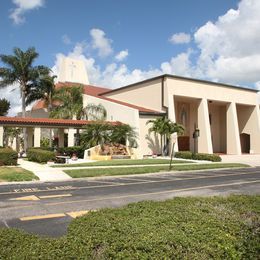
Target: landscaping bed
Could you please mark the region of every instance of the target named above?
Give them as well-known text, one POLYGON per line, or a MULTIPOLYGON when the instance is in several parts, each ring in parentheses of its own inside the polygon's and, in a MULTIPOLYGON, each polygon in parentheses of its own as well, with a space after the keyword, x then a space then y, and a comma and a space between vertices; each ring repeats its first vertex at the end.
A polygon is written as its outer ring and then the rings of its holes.
MULTIPOLYGON (((169 165, 170 164, 170 160, 166 159, 123 159, 113 159, 115 160, 101 161, 94 162, 88 163, 71 164, 61 165, 55 165, 51 167, 71 167, 94 166, 111 166, 130 165, 140 165, 159 164, 165 164, 169 165)), ((172 164, 173 163, 192 163, 191 161, 181 160, 173 160, 172 164)))
POLYGON ((260 236, 259 232, 260 218, 260 196, 230 196, 228 197, 194 198, 177 198, 161 202, 155 202, 149 201, 132 204, 118 209, 105 209, 95 212, 91 212, 85 216, 76 219, 70 224, 67 235, 57 239, 43 238, 13 229, 0 228, 0 259, 132 259, 258 259, 259 255, 260 236))
MULTIPOLYGON (((132 167, 104 168, 99 168, 90 169, 92 168, 85 169, 65 170, 63 171, 72 177, 72 178, 91 177, 105 176, 124 175, 140 174, 149 173, 153 173, 157 172, 164 171, 164 172, 169 171, 169 166, 146 166, 142 167, 132 167)), ((248 165, 235 163, 210 163, 208 164, 202 164, 180 165, 173 165, 171 171, 187 171, 196 170, 213 169, 228 168, 232 168, 249 167, 248 165)))
POLYGON ((20 167, 0 167, 0 182, 5 182, 24 181, 28 181, 37 180, 40 179, 31 172, 20 167))

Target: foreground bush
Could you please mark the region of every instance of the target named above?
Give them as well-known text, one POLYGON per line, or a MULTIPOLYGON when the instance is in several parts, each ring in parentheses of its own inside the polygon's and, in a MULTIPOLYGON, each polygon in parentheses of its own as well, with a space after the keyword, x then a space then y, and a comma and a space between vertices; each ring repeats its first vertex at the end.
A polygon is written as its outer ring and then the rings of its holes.
POLYGON ((0 148, 0 166, 7 165, 17 165, 18 153, 12 149, 10 148, 0 148))
POLYGON ((46 163, 55 159, 55 153, 51 151, 44 150, 37 148, 31 148, 27 150, 27 156, 29 161, 32 161, 40 163, 46 163))
POLYGON ((228 197, 198 198, 177 198, 161 202, 154 202, 150 201, 133 204, 117 209, 106 209, 90 213, 73 221, 69 227, 67 236, 57 239, 46 239, 13 229, 0 229, 0 259, 258 259, 259 255, 260 236, 259 232, 260 216, 260 196, 232 196, 228 197))
POLYGON ((175 155, 176 158, 190 159, 197 160, 203 160, 215 162, 219 162, 221 161, 221 157, 219 155, 213 154, 197 153, 193 153, 189 151, 184 151, 180 152, 176 152, 175 155))
POLYGON ((72 147, 67 147, 57 148, 57 152, 61 154, 64 154, 71 157, 74 154, 76 154, 78 158, 84 158, 84 153, 85 149, 83 147, 79 146, 74 146, 72 147))

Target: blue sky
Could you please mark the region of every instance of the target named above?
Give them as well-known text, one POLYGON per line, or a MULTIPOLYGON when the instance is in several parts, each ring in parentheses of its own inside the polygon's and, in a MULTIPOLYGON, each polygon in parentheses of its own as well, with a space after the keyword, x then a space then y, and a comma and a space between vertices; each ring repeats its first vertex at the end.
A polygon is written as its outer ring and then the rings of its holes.
MULTIPOLYGON (((54 73, 58 73, 60 60, 64 56, 70 56, 84 60, 91 84, 100 85, 112 88, 121 86, 164 73, 168 73, 246 86, 260 89, 260 0, 254 0, 165 0, 161 1, 151 0, 97 0, 93 1, 85 0, 76 0, 72 1, 58 0, 5 0, 1 3, 0 14, 0 53, 11 54, 13 47, 19 47, 26 50, 29 46, 34 46, 40 55, 36 63, 46 65, 52 68, 54 73)), ((10 98, 14 95, 5 90, 6 97, 10 98)), ((18 103, 11 101, 18 107, 18 103)))
MULTIPOLYGON (((187 0, 163 0, 165 1, 145 0, 140 1, 134 0, 123 1, 117 0, 97 0, 93 1, 83 0, 68 1, 60 0, 45 0, 43 6, 33 10, 29 10, 22 15, 26 21, 16 25, 9 16, 13 9, 17 7, 12 1, 5 0, 0 9, 0 29, 3 40, 0 43, 0 49, 1 53, 10 53, 15 46, 25 49, 29 46, 35 46, 40 55, 38 62, 53 67, 55 60, 55 55, 60 52, 65 54, 72 50, 73 44, 64 44, 62 38, 65 34, 69 37, 72 43, 84 41, 90 41, 89 31, 93 28, 98 28, 104 31, 109 39, 113 40, 113 48, 117 51, 124 49, 129 49, 129 55, 127 62, 130 69, 138 68, 143 69, 160 66, 160 63, 166 60, 182 51, 186 50, 187 45, 172 45, 168 40, 172 34, 182 32, 191 33, 210 20, 215 20, 229 9, 237 7, 238 0, 218 0, 214 1, 200 0, 193 1, 187 0)), ((109 58, 98 60, 99 64, 103 65, 109 62, 109 58)), ((91 54, 97 58, 94 53, 91 54)))

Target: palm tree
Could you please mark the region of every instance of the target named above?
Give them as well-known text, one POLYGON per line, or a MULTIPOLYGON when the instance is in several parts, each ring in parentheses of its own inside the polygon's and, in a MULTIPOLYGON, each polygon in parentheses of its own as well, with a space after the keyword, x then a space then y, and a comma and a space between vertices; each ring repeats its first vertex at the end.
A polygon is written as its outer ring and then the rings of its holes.
MULTIPOLYGON (((171 122, 170 125, 169 130, 167 134, 167 136, 170 140, 171 135, 175 133, 178 135, 182 135, 184 133, 185 129, 183 125, 176 123, 171 122)), ((169 169, 170 171, 172 167, 172 163, 174 152, 174 150, 175 142, 172 142, 171 156, 169 169)))
MULTIPOLYGON (((26 105, 30 105, 33 101, 40 100, 44 101, 45 106, 46 104, 48 114, 52 111, 53 105, 53 97, 55 94, 55 85, 54 81, 56 77, 57 76, 43 75, 35 84, 30 90, 30 91, 26 97, 26 105)), ((52 147, 52 129, 50 129, 49 134, 49 146, 52 147)))
POLYGON ((85 129, 81 134, 81 144, 86 148, 94 147, 94 146, 98 145, 102 145, 110 140, 109 135, 110 130, 111 132, 111 125, 102 121, 98 121, 94 123, 86 126, 85 125, 85 129))
POLYGON ((113 126, 110 132, 110 137, 109 135, 110 142, 115 143, 124 144, 122 145, 127 145, 127 141, 130 147, 137 147, 137 141, 136 143, 137 134, 134 129, 130 125, 126 124, 121 124, 119 125, 113 126))
POLYGON ((148 124, 152 124, 152 125, 148 130, 149 135, 150 133, 154 132, 155 136, 159 135, 160 136, 160 140, 161 152, 163 155, 163 141, 165 129, 166 128, 165 123, 165 119, 164 117, 160 117, 152 120, 149 120, 145 123, 148 124))
POLYGON ((152 126, 148 129, 149 133, 154 132, 156 136, 158 133, 160 136, 160 142, 162 155, 168 154, 169 152, 169 140, 172 134, 176 132, 180 134, 184 131, 184 127, 183 126, 176 123, 173 123, 171 120, 164 117, 160 117, 162 118, 157 118, 153 120, 149 120, 146 124, 151 124, 152 122, 152 126))
MULTIPOLYGON (((50 117, 54 118, 71 119, 76 118, 74 119, 80 120, 84 118, 85 110, 84 112, 83 105, 83 96, 82 94, 83 90, 82 86, 67 86, 62 88, 61 88, 56 91, 53 97, 53 100, 57 101, 61 104, 60 105, 56 107, 51 111, 50 116, 50 117)), ((79 145, 80 140, 79 129, 77 129, 77 132, 76 145, 79 145)))
POLYGON ((93 121, 100 120, 106 120, 107 118, 107 112, 104 106, 101 104, 95 105, 97 104, 91 103, 90 102, 84 109, 87 121, 88 120, 95 120, 93 121))
POLYGON ((60 88, 56 91, 53 97, 53 100, 57 101, 61 104, 53 109, 50 114, 50 117, 55 118, 67 119, 71 119, 75 118, 78 120, 82 119, 84 117, 83 102, 83 98, 82 94, 83 90, 81 86, 68 86, 60 88))
MULTIPOLYGON (((41 75, 49 74, 50 69, 44 66, 33 66, 33 63, 38 56, 38 54, 35 49, 32 47, 23 52, 20 48, 13 48, 14 55, 0 55, 0 59, 7 67, 0 67, 0 88, 6 87, 18 83, 22 100, 22 116, 25 117, 26 115, 26 97, 37 80, 41 75)), ((27 147, 26 128, 23 129, 24 144, 24 148, 26 151, 27 147)))

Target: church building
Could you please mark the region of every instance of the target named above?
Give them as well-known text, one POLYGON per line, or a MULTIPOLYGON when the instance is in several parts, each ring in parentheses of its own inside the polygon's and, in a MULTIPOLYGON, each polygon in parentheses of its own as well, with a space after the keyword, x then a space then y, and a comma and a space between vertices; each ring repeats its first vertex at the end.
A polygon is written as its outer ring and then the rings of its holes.
MULTIPOLYGON (((194 131, 196 128, 200 135, 197 139, 197 151, 204 153, 214 153, 233 154, 250 153, 255 154, 260 153, 260 116, 256 90, 219 83, 165 74, 126 86, 115 89, 113 89, 90 85, 83 61, 68 58, 64 58, 60 67, 57 86, 82 85, 84 106, 91 103, 97 104, 101 104, 107 109, 107 121, 119 121, 130 125, 135 128, 138 135, 138 151, 139 157, 146 155, 151 155, 160 152, 158 139, 153 134, 149 135, 147 121, 153 119, 164 116, 175 122, 182 124, 185 128, 185 134, 178 137, 175 149, 181 151, 194 151, 194 131)), ((28 115, 36 118, 40 117, 44 118, 48 117, 47 110, 42 101, 37 101, 28 115)), ((73 145, 74 140, 69 139, 69 145, 73 145)), ((71 137, 77 131, 72 129, 71 137)))

